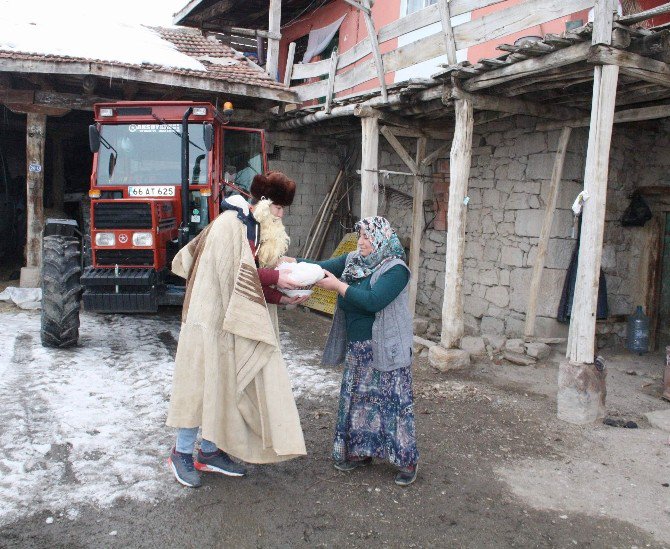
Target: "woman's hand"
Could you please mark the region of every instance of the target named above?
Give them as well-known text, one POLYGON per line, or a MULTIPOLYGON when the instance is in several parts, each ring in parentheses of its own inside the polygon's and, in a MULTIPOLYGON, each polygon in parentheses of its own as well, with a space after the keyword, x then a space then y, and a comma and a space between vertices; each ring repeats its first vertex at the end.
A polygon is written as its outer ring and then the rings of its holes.
POLYGON ((279 260, 278 262, 279 264, 284 263, 297 263, 296 258, 294 258, 286 256, 282 256, 279 260))
POLYGON ((340 280, 334 275, 328 271, 324 269, 325 276, 326 277, 316 283, 316 287, 317 286, 326 290, 336 291, 342 295, 347 291, 348 285, 340 280))
POLYGON ((279 274, 278 281, 276 287, 284 289, 297 289, 301 286, 295 282, 291 277, 288 272, 289 271, 284 271, 280 269, 279 274))

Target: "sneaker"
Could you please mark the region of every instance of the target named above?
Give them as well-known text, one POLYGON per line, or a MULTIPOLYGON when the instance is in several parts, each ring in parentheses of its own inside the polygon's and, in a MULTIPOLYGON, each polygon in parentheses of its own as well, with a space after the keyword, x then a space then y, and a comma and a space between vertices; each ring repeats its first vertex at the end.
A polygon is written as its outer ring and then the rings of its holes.
POLYGON ((201 481, 199 473, 195 470, 193 456, 189 454, 178 452, 173 448, 168 459, 168 463, 174 475, 178 482, 187 487, 196 488, 201 486, 201 481))
POLYGON ((241 477, 246 475, 247 470, 244 466, 233 461, 228 454, 219 449, 211 454, 207 454, 199 450, 195 462, 195 467, 198 471, 218 473, 228 476, 241 477))
POLYGON ((394 481, 396 485, 403 486, 408 486, 416 480, 417 476, 418 468, 418 464, 410 467, 405 468, 401 468, 396 475, 394 481))
POLYGON ((338 471, 348 472, 360 467, 366 466, 372 463, 372 457, 365 457, 365 458, 345 460, 341 461, 335 461, 334 466, 338 471))

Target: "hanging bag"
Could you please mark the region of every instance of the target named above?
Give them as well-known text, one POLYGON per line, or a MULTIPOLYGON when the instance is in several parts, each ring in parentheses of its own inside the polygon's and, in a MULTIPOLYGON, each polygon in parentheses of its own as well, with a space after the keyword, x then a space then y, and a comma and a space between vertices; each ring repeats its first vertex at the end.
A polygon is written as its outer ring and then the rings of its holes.
POLYGON ((621 221, 622 226, 627 227, 640 227, 645 225, 647 221, 652 218, 652 212, 645 200, 637 191, 632 195, 630 204, 624 212, 621 221))

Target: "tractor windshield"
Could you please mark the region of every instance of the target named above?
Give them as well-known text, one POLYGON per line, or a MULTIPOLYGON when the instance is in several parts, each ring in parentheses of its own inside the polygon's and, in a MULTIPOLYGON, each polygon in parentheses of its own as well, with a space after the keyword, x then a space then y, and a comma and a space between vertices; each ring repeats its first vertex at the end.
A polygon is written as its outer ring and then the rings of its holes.
MULTIPOLYGON (((140 124, 104 125, 100 128, 101 144, 98 155, 97 178, 97 185, 103 186, 140 184, 145 185, 179 185, 181 181, 181 124, 173 123, 168 124, 150 123, 140 124)), ((204 184, 208 183, 207 152, 203 136, 203 124, 191 123, 189 127, 189 169, 190 181, 192 185, 204 184)))
POLYGON ((255 174, 263 173, 265 169, 263 161, 262 132, 258 131, 240 130, 225 128, 224 133, 224 176, 226 181, 233 183, 248 192, 255 174))

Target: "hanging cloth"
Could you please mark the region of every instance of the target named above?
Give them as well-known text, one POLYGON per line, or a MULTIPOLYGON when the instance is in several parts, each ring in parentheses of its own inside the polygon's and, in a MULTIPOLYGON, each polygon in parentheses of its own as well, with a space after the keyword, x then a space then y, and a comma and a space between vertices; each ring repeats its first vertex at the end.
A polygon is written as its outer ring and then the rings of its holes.
MULTIPOLYGON (((570 264, 567 272, 558 309, 557 318, 558 322, 565 323, 569 323, 572 309, 577 273, 581 233, 581 216, 579 216, 579 227, 578 234, 574 249, 572 253, 570 264)), ((603 271, 601 267, 600 271, 599 286, 597 302, 596 318, 599 320, 607 318, 609 313, 607 295, 606 279, 603 271)))
POLYGON ((317 29, 314 29, 310 31, 308 39, 307 49, 303 57, 302 63, 308 63, 316 56, 323 52, 328 46, 339 29, 346 16, 346 14, 328 26, 317 29))

